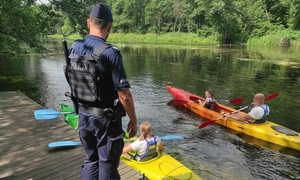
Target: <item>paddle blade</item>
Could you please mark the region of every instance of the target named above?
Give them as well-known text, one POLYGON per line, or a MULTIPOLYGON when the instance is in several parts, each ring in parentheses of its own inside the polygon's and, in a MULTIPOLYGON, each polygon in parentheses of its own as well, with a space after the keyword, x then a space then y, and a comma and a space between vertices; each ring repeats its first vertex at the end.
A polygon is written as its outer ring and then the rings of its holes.
POLYGON ((63 147, 65 147, 77 146, 81 145, 81 142, 77 141, 79 142, 75 141, 58 141, 56 142, 52 142, 48 144, 49 149, 50 148, 63 147))
POLYGON ((271 100, 275 98, 279 95, 279 92, 275 92, 277 93, 274 93, 270 95, 266 98, 265 97, 265 101, 271 100))
POLYGON ((199 126, 199 129, 201 129, 209 125, 214 123, 214 122, 218 120, 211 120, 213 121, 209 120, 204 122, 199 126))
POLYGON ((57 111, 56 111, 52 109, 44 109, 40 110, 36 110, 34 113, 35 118, 38 120, 46 120, 55 118, 60 114, 62 113, 57 111))
POLYGON ((181 136, 177 135, 165 135, 167 136, 162 136, 161 138, 162 140, 166 140, 179 139, 185 139, 181 136))
POLYGON ((234 104, 240 104, 244 102, 244 98, 236 98, 228 101, 231 103, 234 104))
POLYGON ((173 99, 172 104, 176 106, 183 105, 187 103, 188 103, 188 101, 182 100, 174 100, 173 99))

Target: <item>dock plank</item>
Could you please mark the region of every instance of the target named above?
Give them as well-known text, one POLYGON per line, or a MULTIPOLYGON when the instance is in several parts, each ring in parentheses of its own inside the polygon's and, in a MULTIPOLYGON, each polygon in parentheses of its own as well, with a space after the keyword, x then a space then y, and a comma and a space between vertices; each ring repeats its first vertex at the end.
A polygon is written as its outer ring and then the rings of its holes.
MULTIPOLYGON (((18 91, 9 91, 7 92, 0 92, 0 175, 0 179, 7 180, 19 180, 56 179, 68 179, 72 180, 81 179, 80 174, 81 167, 85 154, 84 149, 80 146, 70 148, 48 149, 48 143, 55 141, 70 140, 79 142, 78 133, 67 125, 60 116, 57 118, 51 120, 41 121, 36 120, 33 114, 35 110, 42 109, 44 108, 22 93, 18 91)), ((119 168, 120 175, 122 180, 138 180, 137 172, 121 161, 119 168)))

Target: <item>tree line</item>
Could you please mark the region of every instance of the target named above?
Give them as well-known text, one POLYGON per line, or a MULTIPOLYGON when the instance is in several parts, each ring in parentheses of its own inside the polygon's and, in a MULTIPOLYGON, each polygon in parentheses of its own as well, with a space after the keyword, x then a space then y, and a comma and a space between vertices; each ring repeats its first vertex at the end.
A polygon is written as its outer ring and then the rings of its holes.
MULTIPOLYGON (((144 34, 149 33, 162 34, 172 32, 195 33, 202 37, 213 36, 218 37, 219 43, 247 42, 248 39, 255 37, 261 37, 270 34, 281 33, 287 40, 300 39, 299 31, 300 29, 300 0, 103 0, 102 2, 108 4, 112 9, 114 20, 113 32, 126 33, 135 33, 144 34)), ((20 51, 20 44, 24 43, 31 47, 38 49, 43 49, 42 45, 47 35, 56 34, 62 34, 65 36, 75 33, 83 35, 87 34, 86 21, 93 6, 100 2, 95 0, 50 0, 45 4, 39 0, 4 0, 0 2, 0 51, 15 50, 20 51)))

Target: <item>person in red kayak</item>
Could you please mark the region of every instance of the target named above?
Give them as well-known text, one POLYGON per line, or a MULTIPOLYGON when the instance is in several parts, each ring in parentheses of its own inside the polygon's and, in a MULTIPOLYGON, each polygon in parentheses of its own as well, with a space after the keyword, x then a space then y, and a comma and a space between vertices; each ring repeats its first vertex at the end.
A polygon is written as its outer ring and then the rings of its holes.
POLYGON ((130 144, 125 144, 124 148, 123 149, 123 154, 133 151, 135 152, 135 154, 132 158, 138 161, 144 161, 148 160, 157 156, 158 154, 157 150, 161 151, 165 150, 161 142, 161 138, 157 136, 153 135, 151 135, 152 129, 151 123, 147 121, 144 121, 140 126, 140 130, 141 136, 137 140, 130 144))
POLYGON ((199 100, 197 101, 200 105, 212 110, 216 109, 214 107, 217 102, 214 97, 214 95, 212 91, 210 90, 208 90, 206 91, 205 92, 206 99, 203 101, 199 100))
POLYGON ((224 117, 226 117, 237 120, 242 121, 246 121, 250 123, 254 123, 256 124, 265 122, 270 112, 270 111, 269 107, 265 104, 264 103, 265 98, 264 94, 260 93, 256 93, 258 94, 255 94, 252 105, 254 106, 248 114, 240 112, 237 112, 233 114, 228 114, 222 113, 224 117))

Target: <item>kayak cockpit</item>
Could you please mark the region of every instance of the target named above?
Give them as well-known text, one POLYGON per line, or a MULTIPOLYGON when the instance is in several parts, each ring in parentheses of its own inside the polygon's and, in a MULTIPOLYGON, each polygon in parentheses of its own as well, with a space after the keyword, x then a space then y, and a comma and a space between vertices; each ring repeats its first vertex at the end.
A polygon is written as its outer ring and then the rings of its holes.
POLYGON ((188 97, 190 101, 194 101, 195 102, 199 100, 203 101, 204 99, 198 96, 188 96, 188 97))
POLYGON ((285 127, 279 126, 273 126, 275 125, 271 126, 272 129, 278 132, 291 136, 298 136, 299 132, 298 134, 297 132, 292 130, 285 127))

